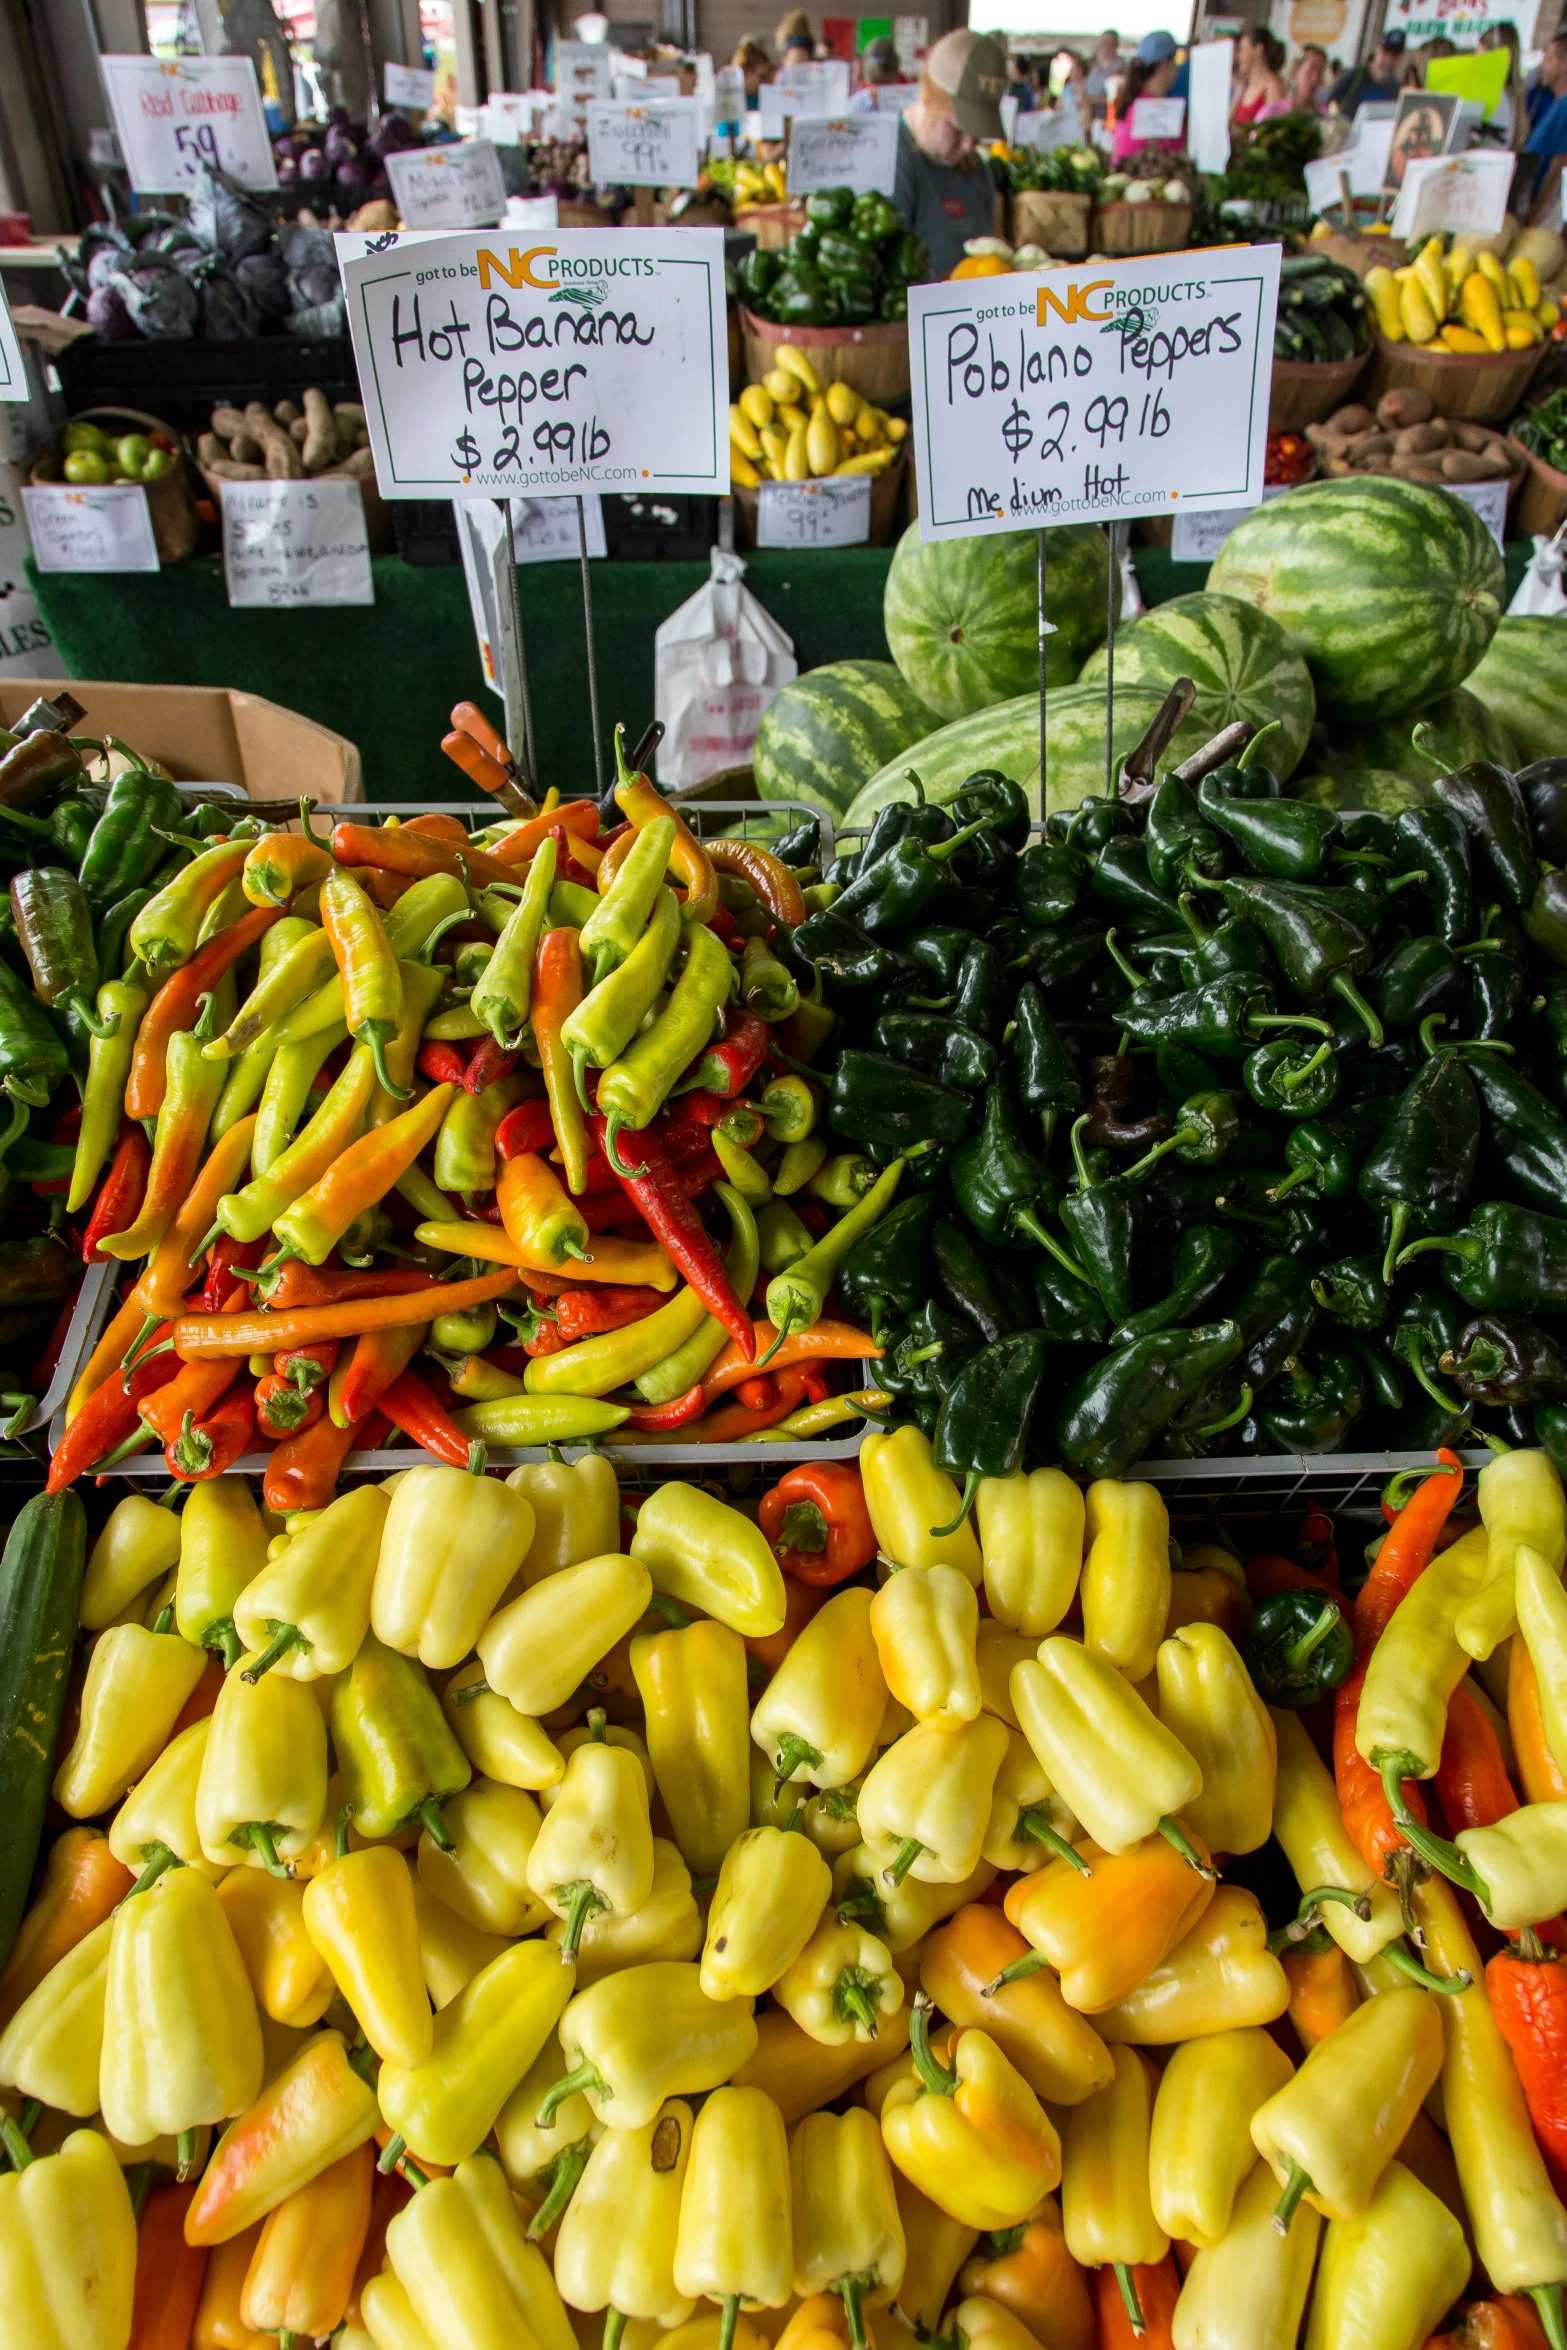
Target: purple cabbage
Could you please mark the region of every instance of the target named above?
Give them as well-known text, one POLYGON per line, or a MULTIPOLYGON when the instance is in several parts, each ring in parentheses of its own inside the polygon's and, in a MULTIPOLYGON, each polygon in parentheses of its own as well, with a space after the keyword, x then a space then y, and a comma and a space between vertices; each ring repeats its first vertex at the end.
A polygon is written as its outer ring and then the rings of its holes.
POLYGON ((312 182, 324 181, 330 176, 325 156, 321 150, 312 149, 299 160, 299 176, 301 181, 312 182))
POLYGON ((420 143, 416 133, 404 114, 394 113, 388 116, 369 143, 369 152, 383 159, 389 154, 401 152, 420 143))
POLYGON ((234 274, 261 319, 279 320, 287 316, 291 306, 288 272, 280 251, 275 247, 269 251, 244 257, 234 267, 234 274))
POLYGON ((276 223, 271 212, 225 174, 202 165, 190 204, 190 225, 204 245, 230 263, 265 249, 272 241, 276 223))
POLYGON ((189 339, 194 335, 200 306, 197 288, 180 270, 164 260, 138 257, 132 266, 111 276, 105 289, 119 296, 135 328, 150 339, 171 340, 189 339))
POLYGON ((312 265, 294 274, 291 280, 291 290, 294 309, 302 311, 313 309, 338 298, 341 290, 336 269, 312 265))
POLYGON ((323 340, 341 336, 346 330, 346 311, 340 289, 333 299, 318 306, 299 310, 293 313, 285 323, 288 332, 305 340, 323 340))
POLYGON ((120 294, 112 285, 100 284, 87 296, 86 319, 98 338, 106 342, 137 339, 138 331, 120 294))

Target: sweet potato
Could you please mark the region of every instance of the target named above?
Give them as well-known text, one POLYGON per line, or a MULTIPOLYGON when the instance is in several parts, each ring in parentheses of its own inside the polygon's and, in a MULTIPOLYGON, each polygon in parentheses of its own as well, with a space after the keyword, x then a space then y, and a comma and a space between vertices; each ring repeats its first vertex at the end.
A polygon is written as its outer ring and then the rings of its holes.
POLYGON ((219 405, 213 409, 211 421, 212 429, 221 439, 230 440, 245 429, 245 420, 241 411, 231 405, 219 405))
POLYGON ((332 461, 336 453, 336 424, 330 404, 319 389, 309 388, 303 394, 305 432, 302 453, 307 476, 318 474, 332 461))
POLYGON ((1488 454, 1459 450, 1448 450, 1441 458, 1441 472, 1448 481, 1468 483, 1507 477, 1506 460, 1488 454))
POLYGON ((1447 448, 1450 444, 1450 436, 1445 420, 1435 419, 1428 422, 1407 425, 1397 433, 1394 446, 1396 454, 1419 454, 1447 448))
POLYGON ((273 404, 272 414, 277 423, 286 428, 290 428, 300 418, 302 411, 296 403, 286 397, 273 404))
POLYGON ((263 449, 266 474, 272 479, 300 479, 305 476, 301 453, 287 431, 261 402, 249 402, 244 413, 244 425, 263 449))
POLYGON ((1335 412, 1327 421, 1325 429, 1329 432, 1345 437, 1350 437, 1371 429, 1375 422, 1373 412, 1362 405, 1352 403, 1335 412))
POLYGON ((1376 413, 1379 422, 1396 431, 1408 426, 1428 422, 1435 413, 1435 405, 1430 395, 1416 388, 1407 387, 1388 391, 1378 402, 1376 413))

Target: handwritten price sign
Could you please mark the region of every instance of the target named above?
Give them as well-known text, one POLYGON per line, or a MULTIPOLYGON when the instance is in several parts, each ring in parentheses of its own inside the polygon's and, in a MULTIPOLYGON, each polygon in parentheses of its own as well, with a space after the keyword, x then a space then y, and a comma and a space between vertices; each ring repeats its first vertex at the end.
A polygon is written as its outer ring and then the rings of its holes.
POLYGON ((822 120, 795 117, 787 162, 789 194, 806 195, 825 188, 845 186, 857 192, 892 194, 896 178, 899 136, 899 116, 879 113, 822 120))
POLYGON ((1180 510, 1256 505, 1262 496, 1280 248, 1259 246, 1052 270, 1035 276, 910 288, 909 310, 914 423, 921 479, 921 535, 928 540, 1071 521, 1123 519, 1180 510))
POLYGON ((548 495, 580 490, 728 492, 728 398, 723 237, 720 230, 556 231, 533 240, 503 229, 486 235, 453 236, 345 260, 343 270, 350 326, 382 495, 408 498, 548 495))
POLYGON ((693 187, 699 175, 706 134, 705 110, 699 98, 641 98, 636 103, 592 102, 587 107, 587 135, 590 172, 595 186, 693 187))
POLYGON ((193 57, 170 60, 132 54, 110 54, 99 59, 131 185, 140 193, 186 190, 195 183, 203 162, 252 189, 276 188, 276 170, 254 65, 248 56, 193 57))

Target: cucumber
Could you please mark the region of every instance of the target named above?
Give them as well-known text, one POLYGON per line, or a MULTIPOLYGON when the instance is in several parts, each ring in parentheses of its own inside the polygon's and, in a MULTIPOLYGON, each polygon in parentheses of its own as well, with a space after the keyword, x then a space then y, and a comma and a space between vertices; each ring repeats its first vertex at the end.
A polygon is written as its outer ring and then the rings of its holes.
POLYGON ((70 1491, 33 1497, 17 1515, 0 1560, 0 1818, 7 1826, 0 1848, 0 1966, 9 1958, 29 1895, 52 1777, 76 1634, 86 1552, 86 1517, 80 1497, 70 1491))

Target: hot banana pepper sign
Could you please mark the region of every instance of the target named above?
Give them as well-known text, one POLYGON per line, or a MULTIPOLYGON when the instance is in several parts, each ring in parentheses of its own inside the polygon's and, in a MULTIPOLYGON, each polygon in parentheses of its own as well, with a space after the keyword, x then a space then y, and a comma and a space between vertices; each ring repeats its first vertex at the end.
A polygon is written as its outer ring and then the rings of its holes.
POLYGON ((909 322, 921 535, 928 540, 1078 521, 1126 519, 1173 511, 1256 506, 1262 498, 1280 248, 1272 245, 1185 253, 910 289, 909 322))
POLYGON ((723 492, 728 491, 727 374, 723 239, 721 230, 558 231, 534 240, 504 228, 408 243, 392 240, 343 265, 347 309, 381 492, 404 498, 550 495, 585 490, 723 492))

